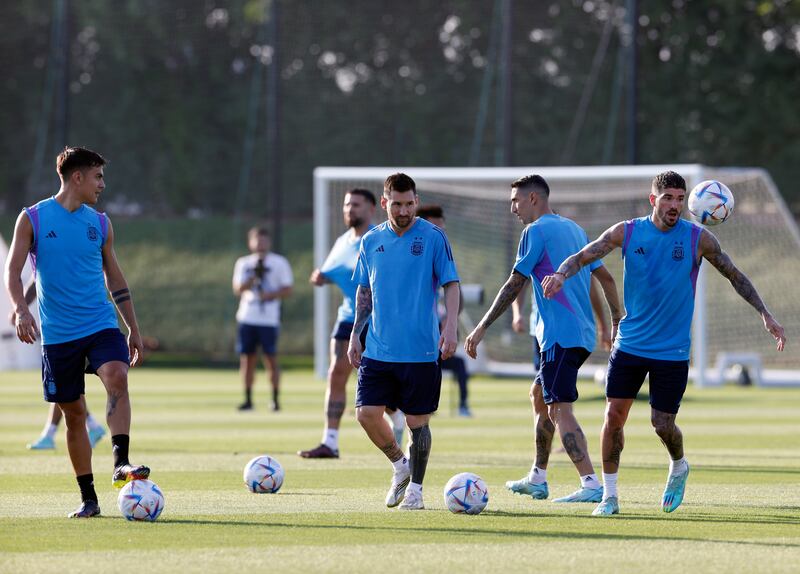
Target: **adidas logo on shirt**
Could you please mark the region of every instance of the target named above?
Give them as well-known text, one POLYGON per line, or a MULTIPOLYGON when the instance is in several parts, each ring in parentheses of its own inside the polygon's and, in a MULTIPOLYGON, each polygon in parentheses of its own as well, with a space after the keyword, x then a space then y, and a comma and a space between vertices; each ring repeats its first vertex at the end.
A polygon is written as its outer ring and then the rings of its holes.
POLYGON ((381 245, 375 250, 375 252, 380 253, 381 253, 385 252, 384 247, 385 246, 381 245))
POLYGON ((637 254, 644 255, 645 253, 644 249, 641 247, 640 247, 635 250, 636 255, 637 254))
POLYGON ((55 232, 51 230, 46 236, 48 238, 57 238, 57 236, 55 232))

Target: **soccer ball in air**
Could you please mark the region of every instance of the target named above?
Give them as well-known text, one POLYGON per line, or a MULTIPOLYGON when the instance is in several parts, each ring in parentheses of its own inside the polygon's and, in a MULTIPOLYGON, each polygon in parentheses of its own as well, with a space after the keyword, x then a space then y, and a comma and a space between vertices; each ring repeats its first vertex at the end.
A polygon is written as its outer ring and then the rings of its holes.
POLYGON ((688 203, 689 212, 697 222, 707 226, 717 225, 727 220, 733 212, 734 204, 734 197, 729 188, 721 182, 713 180, 706 180, 695 186, 689 194, 688 203))
POLYGON ((243 478, 245 484, 250 491, 254 493, 277 493, 283 484, 284 474, 284 470, 278 461, 269 456, 263 455, 254 458, 248 462, 244 469, 243 478))
POLYGON ((465 472, 453 476, 448 482, 444 488, 444 498, 447 508, 452 512, 458 514, 479 514, 487 506, 489 498, 488 489, 484 481, 478 476, 472 473, 465 472))
POLYGON ((160 516, 165 504, 164 497, 158 486, 150 480, 144 479, 140 480, 133 480, 125 485, 121 490, 118 496, 118 506, 123 516, 129 521, 154 521, 160 516))

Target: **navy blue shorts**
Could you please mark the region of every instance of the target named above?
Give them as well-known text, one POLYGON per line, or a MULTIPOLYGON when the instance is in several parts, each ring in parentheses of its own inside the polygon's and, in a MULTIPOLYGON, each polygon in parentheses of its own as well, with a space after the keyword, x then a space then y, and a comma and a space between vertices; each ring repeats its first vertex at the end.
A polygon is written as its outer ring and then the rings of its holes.
POLYGON ((416 415, 430 414, 437 410, 440 396, 442 376, 440 362, 408 363, 396 363, 379 361, 362 356, 361 363, 358 373, 358 383, 356 393, 356 407, 367 406, 384 406, 394 409, 401 409, 405 414, 416 415))
POLYGON ((85 393, 84 373, 95 374, 102 365, 111 361, 119 361, 129 365, 129 350, 125 336, 116 328, 102 330, 88 336, 62 343, 42 345, 42 377, 45 402, 65 403, 76 401, 85 393))
POLYGON ((578 370, 589 356, 590 352, 586 349, 581 347, 563 348, 557 343, 541 354, 541 367, 534 382, 542 386, 544 402, 548 404, 557 403, 572 403, 578 399, 577 384, 578 370))
MULTIPOLYGON (((349 341, 354 324, 353 322, 337 321, 331 333, 331 339, 349 341)), ((363 329, 359 338, 363 349, 365 346, 366 339, 368 328, 368 324, 363 329)))
POLYGON ((610 398, 635 399, 646 377, 649 373, 650 404, 652 408, 665 413, 677 414, 687 386, 689 361, 675 361, 651 359, 627 353, 615 348, 610 355, 606 381, 606 396, 610 398))
POLYGON ((260 345, 265 355, 276 355, 277 342, 279 331, 278 327, 272 326, 261 326, 239 323, 238 327, 237 350, 239 354, 251 355, 257 352, 257 347, 260 345))

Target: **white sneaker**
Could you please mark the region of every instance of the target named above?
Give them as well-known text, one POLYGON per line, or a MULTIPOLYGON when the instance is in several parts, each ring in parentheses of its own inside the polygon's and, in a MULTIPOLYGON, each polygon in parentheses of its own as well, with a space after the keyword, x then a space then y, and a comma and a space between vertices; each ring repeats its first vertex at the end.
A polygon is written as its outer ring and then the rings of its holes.
POLYGON ((405 496, 406 490, 410 482, 410 469, 407 465, 403 471, 397 472, 393 474, 392 482, 390 488, 387 493, 386 500, 387 507, 392 508, 396 506, 402 502, 405 496))
POLYGON ((399 510, 421 510, 425 508, 423 502, 422 494, 415 491, 409 490, 402 503, 399 507, 399 510))

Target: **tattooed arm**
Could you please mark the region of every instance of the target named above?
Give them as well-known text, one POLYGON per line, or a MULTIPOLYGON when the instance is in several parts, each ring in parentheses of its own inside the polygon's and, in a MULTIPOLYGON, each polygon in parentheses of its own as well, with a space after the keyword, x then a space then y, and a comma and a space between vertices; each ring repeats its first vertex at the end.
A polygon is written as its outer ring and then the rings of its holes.
POLYGON ((624 222, 620 222, 607 230, 596 240, 588 244, 579 252, 569 257, 561 264, 556 272, 544 278, 542 284, 545 297, 552 298, 562 287, 565 280, 574 275, 584 266, 593 262, 603 257, 618 247, 622 247, 624 239, 624 222))
POLYGON ((476 358, 477 354, 477 347, 485 335, 486 331, 491 324, 506 311, 511 304, 518 296, 523 287, 529 279, 516 271, 514 271, 498 293, 491 307, 486 313, 478 325, 467 338, 464 346, 465 350, 470 357, 476 358))
POLYGON ((356 313, 353 328, 351 334, 348 351, 348 357, 349 361, 354 368, 359 368, 363 349, 359 336, 369 319, 373 309, 372 294, 371 288, 359 285, 357 289, 356 298, 356 313))
POLYGON ((698 255, 709 261, 722 275, 726 277, 739 295, 759 312, 766 330, 775 338, 778 350, 782 352, 786 340, 783 327, 777 322, 769 311, 755 288, 747 276, 738 269, 728 255, 724 252, 715 236, 710 232, 704 229, 701 233, 699 242, 698 255))

